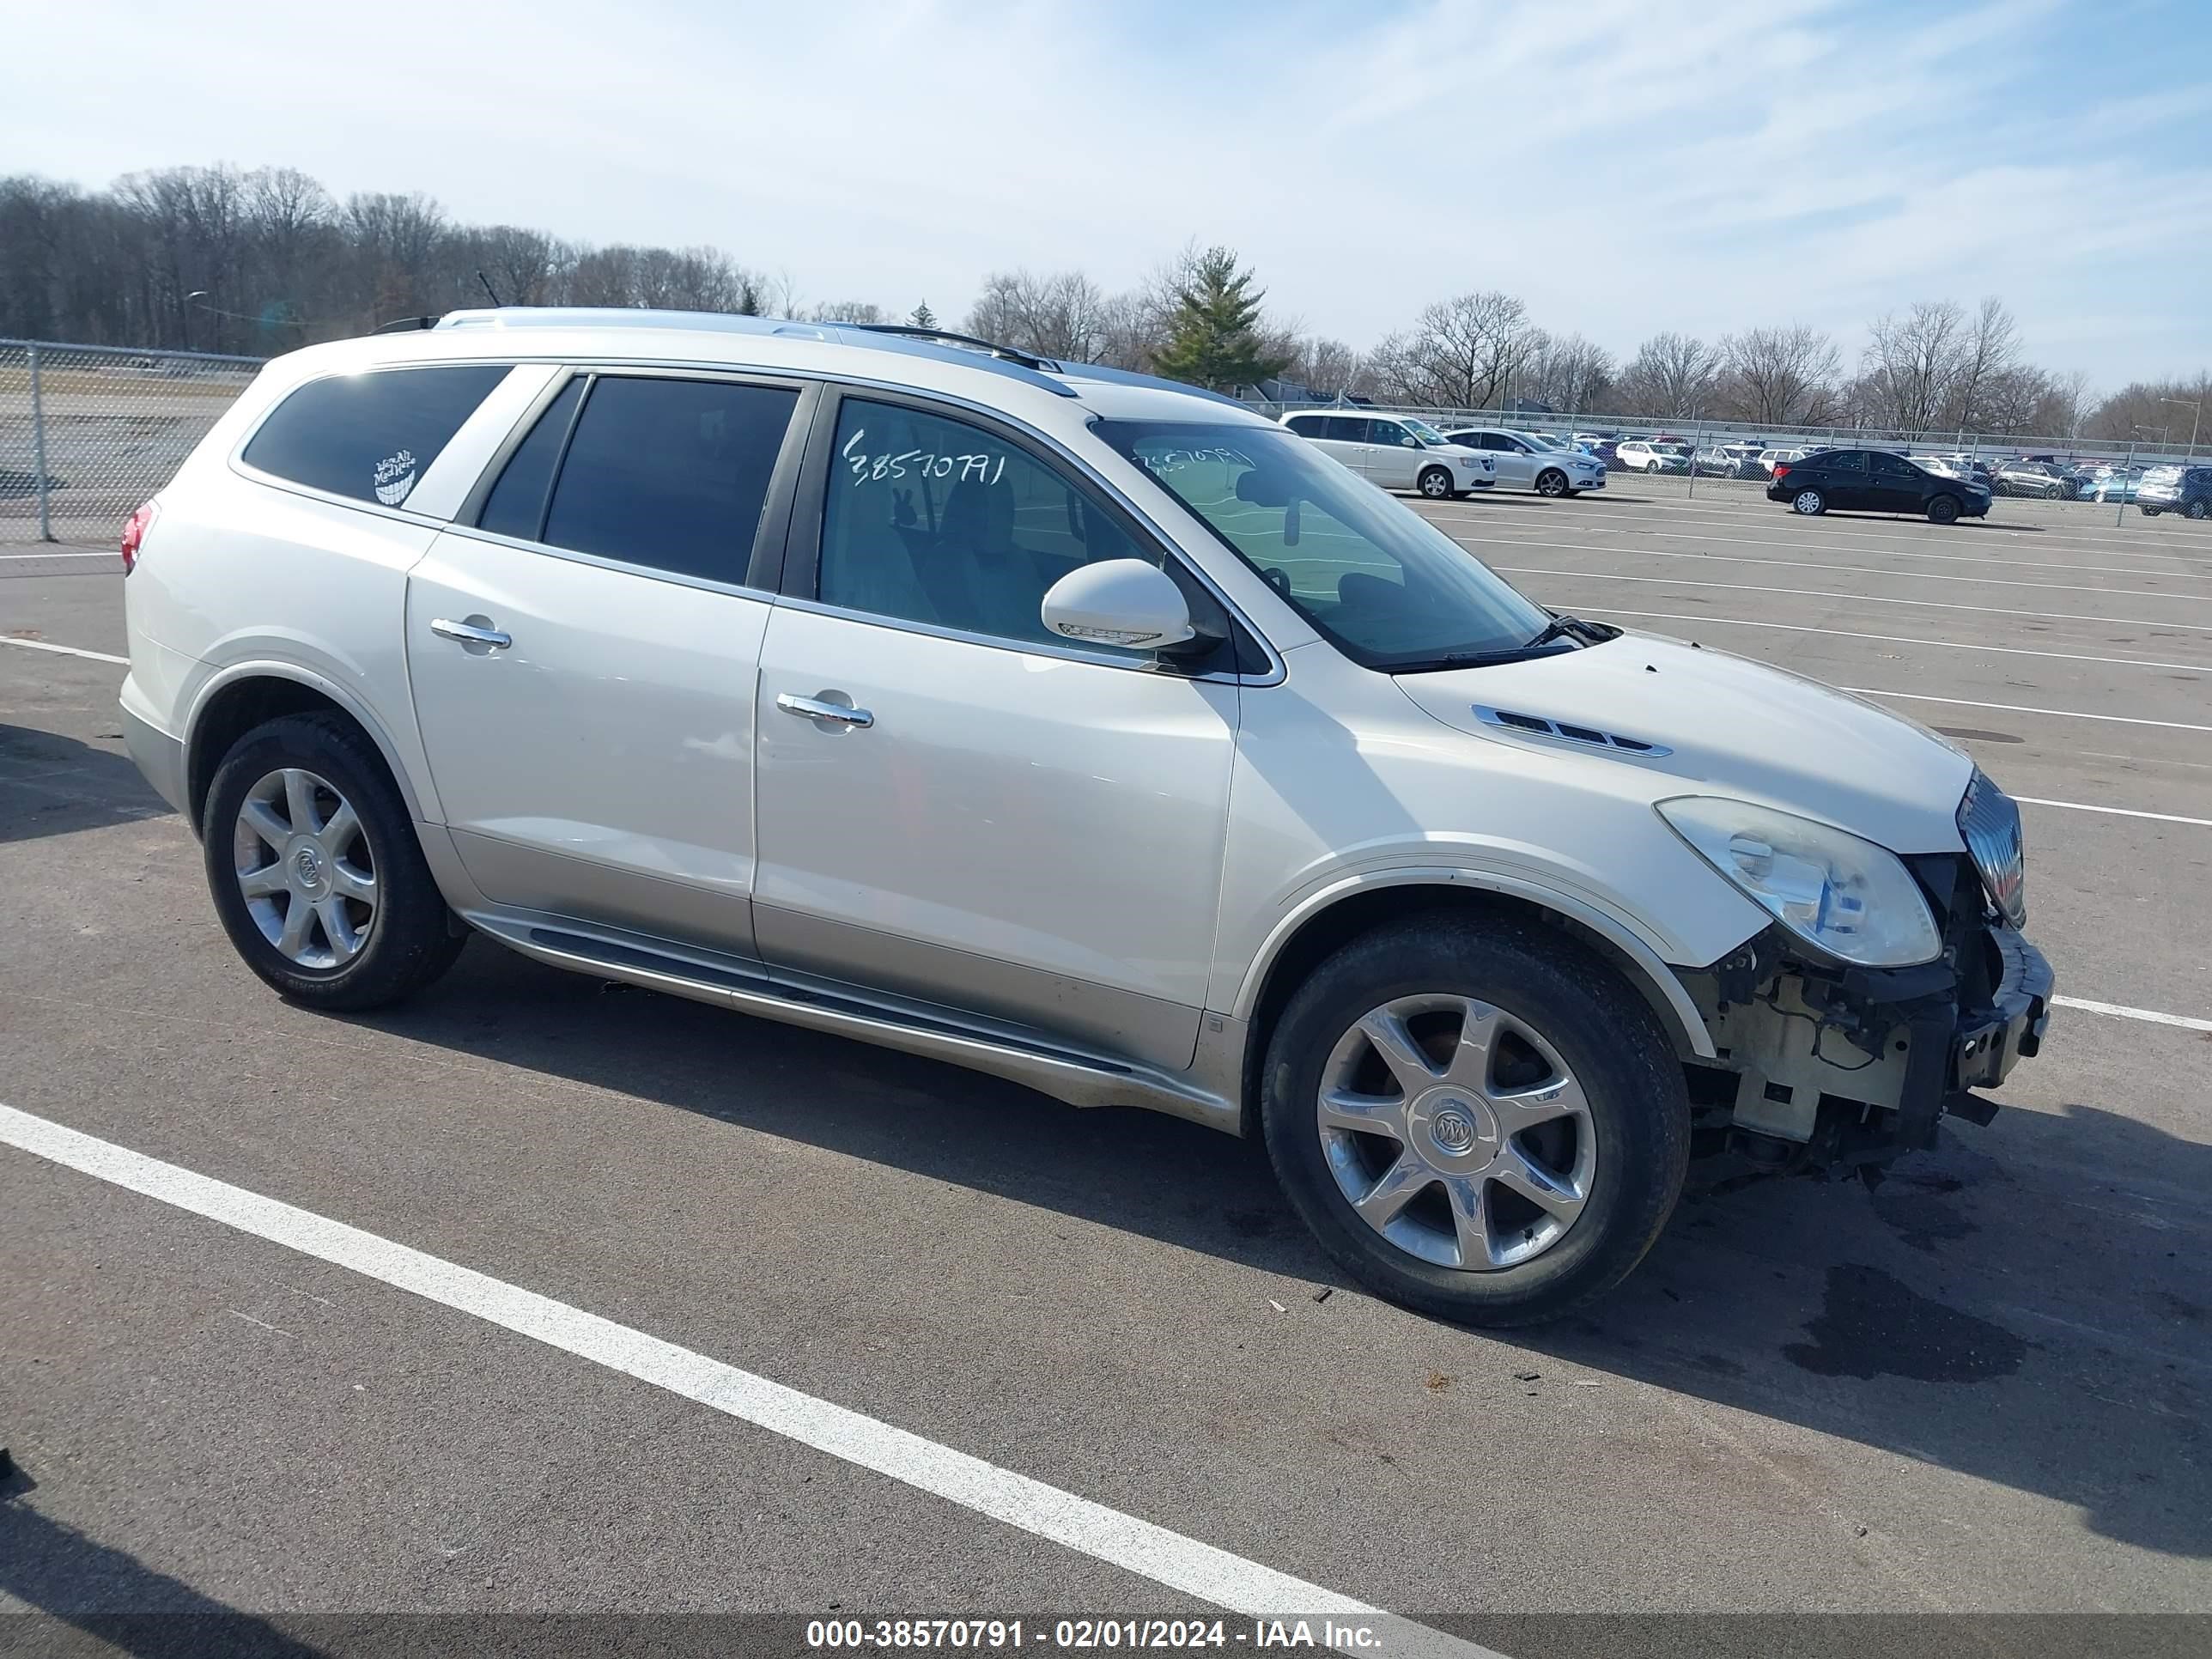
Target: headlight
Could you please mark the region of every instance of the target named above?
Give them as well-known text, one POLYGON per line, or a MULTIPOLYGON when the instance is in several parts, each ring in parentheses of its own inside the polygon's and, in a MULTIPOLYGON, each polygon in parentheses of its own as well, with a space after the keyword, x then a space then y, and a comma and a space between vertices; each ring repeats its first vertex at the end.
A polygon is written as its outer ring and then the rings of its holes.
POLYGON ((1900 860, 1890 851, 1832 826, 1745 802, 1723 798, 1690 796, 1660 802, 1656 809, 1664 820, 1707 862, 1794 933, 1831 957, 1869 966, 1903 966, 1932 960, 1941 953, 1941 936, 1923 896, 1900 860))

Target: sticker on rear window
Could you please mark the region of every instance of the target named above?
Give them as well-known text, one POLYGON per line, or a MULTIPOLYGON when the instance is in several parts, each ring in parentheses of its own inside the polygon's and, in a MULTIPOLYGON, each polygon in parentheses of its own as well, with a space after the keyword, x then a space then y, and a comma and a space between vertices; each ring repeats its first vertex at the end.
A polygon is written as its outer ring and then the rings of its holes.
POLYGON ((378 463, 374 471, 374 490, 377 500, 384 505, 396 507, 401 504, 410 492, 416 481, 416 460, 411 450, 404 449, 378 463))

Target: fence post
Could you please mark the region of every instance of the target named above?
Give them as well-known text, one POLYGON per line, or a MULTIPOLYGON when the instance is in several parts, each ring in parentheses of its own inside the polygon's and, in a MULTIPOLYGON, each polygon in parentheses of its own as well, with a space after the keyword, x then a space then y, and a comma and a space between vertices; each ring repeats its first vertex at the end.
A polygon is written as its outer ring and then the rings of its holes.
POLYGON ((42 405, 41 374, 39 348, 34 343, 27 347, 33 442, 33 467, 38 511, 39 539, 43 542, 52 542, 42 405))
POLYGON ((2116 510, 2115 524, 2117 528, 2124 525, 2127 493, 2126 482, 2132 471, 2132 457, 2135 443, 2131 439, 2129 442, 2122 471, 2120 486, 2117 498, 2118 504, 2116 510))
POLYGON ((1693 501, 1698 466, 1698 455, 1702 445, 1703 422, 1699 421, 1694 424, 1687 498, 1693 501))

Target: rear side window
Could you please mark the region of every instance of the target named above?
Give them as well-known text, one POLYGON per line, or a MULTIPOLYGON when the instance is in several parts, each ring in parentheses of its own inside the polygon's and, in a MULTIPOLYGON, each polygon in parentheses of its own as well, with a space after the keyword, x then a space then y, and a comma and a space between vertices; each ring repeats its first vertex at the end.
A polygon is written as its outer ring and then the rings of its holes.
POLYGON ((773 473, 799 393, 791 389, 708 380, 609 376, 593 380, 558 469, 540 539, 552 545, 683 574, 731 582, 744 580, 773 473))
POLYGON ((1822 453, 1814 458, 1814 464, 1820 470, 1832 471, 1844 471, 1864 472, 1869 469, 1868 452, 1838 451, 1822 453))
POLYGON ((482 529, 527 540, 542 540, 545 507, 555 473, 587 380, 580 374, 568 382, 508 460, 477 520, 482 529))
POLYGON ((1330 416, 1323 435, 1330 441, 1366 442, 1370 422, 1364 417, 1350 416, 1330 416))
POLYGON ((242 453, 244 462, 275 477, 362 501, 400 507, 450 440, 512 366, 502 364, 391 369, 332 377, 311 382, 295 391, 266 418, 242 453))

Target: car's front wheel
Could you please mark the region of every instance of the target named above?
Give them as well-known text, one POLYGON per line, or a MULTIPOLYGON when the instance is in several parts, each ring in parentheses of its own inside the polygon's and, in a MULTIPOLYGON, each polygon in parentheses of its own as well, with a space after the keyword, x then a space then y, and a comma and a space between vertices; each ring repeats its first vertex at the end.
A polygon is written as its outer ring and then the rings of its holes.
POLYGON ((2212 504, 2201 498, 2190 504, 2186 510, 2187 516, 2193 520, 2203 521, 2212 516, 2212 504))
POLYGON ((1826 503, 1820 491, 1807 488, 1797 492, 1791 501, 1792 510, 1802 515, 1815 517, 1826 510, 1826 503))
POLYGON ((1620 1282, 1645 1254, 1674 1208, 1687 1164, 1689 1111, 1680 1067, 1649 1005, 1607 966, 1530 926, 1442 916, 1387 927, 1352 943, 1323 963, 1291 1000, 1268 1043, 1261 1115, 1269 1154, 1289 1199, 1334 1259, 1380 1294, 1432 1315, 1492 1326, 1554 1319, 1620 1282))
POLYGON ((1955 522, 1960 515, 1960 505, 1956 498, 1948 495, 1938 495, 1928 502, 1925 511, 1929 522, 1940 525, 1948 525, 1955 522))
POLYGON ((1541 495, 1556 498, 1564 496, 1569 493, 1569 482, 1564 471, 1555 468, 1543 470, 1535 481, 1535 490, 1541 495))
POLYGON ((1421 471, 1417 480, 1417 487, 1419 494, 1425 498, 1435 500, 1449 499, 1453 494, 1451 476, 1448 469, 1439 466, 1432 466, 1421 471))
POLYGON ((335 714, 301 714, 275 719, 244 734, 222 762, 209 787, 202 819, 204 859, 216 909, 236 950, 257 975, 289 999, 332 1010, 363 1010, 397 1001, 444 974, 465 943, 427 866, 405 805, 373 744, 358 729, 335 714))
POLYGON ((1656 461, 1650 461, 1645 464, 1643 470, 1649 474, 1656 474, 1662 470, 1659 463, 1656 461))

